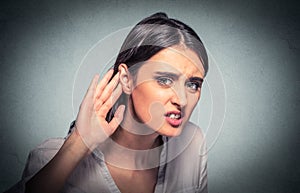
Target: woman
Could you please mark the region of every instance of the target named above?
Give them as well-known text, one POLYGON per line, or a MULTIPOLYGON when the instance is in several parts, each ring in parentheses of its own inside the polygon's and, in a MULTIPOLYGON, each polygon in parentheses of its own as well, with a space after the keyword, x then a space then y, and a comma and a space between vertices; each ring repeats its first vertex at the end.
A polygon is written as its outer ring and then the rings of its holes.
POLYGON ((116 192, 120 193, 133 192, 207 192, 207 176, 205 148, 203 136, 200 129, 189 121, 192 112, 200 98, 202 83, 208 69, 208 58, 204 47, 199 37, 189 26, 177 20, 168 18, 165 13, 157 13, 144 19, 135 26, 128 35, 122 46, 113 68, 109 70, 98 85, 99 75, 95 75, 81 104, 76 120, 72 126, 72 130, 66 139, 50 139, 31 152, 23 176, 23 180, 10 191, 18 190, 29 192, 116 192))

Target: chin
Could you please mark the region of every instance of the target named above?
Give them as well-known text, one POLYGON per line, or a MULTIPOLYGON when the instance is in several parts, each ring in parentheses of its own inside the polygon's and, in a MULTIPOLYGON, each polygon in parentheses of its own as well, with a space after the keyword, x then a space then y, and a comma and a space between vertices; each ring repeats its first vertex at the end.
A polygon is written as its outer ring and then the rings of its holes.
POLYGON ((180 135, 182 133, 183 125, 182 125, 178 127, 173 127, 170 125, 166 125, 168 126, 164 126, 157 131, 157 133, 158 133, 163 136, 170 137, 176 137, 180 135))

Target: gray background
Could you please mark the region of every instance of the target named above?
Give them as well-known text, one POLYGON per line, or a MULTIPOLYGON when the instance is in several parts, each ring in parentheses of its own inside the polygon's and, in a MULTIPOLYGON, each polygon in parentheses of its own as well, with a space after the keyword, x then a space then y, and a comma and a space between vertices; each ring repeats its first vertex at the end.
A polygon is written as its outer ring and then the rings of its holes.
POLYGON ((299 149, 299 75, 300 44, 299 37, 300 6, 290 1, 206 1, 166 1, 162 2, 130 1, 123 2, 119 1, 91 1, 0 1, 0 78, 1 90, 0 99, 1 103, 0 114, 0 191, 3 191, 19 180, 29 151, 48 137, 64 137, 70 121, 74 119, 72 107, 72 89, 75 73, 82 59, 90 48, 98 41, 116 30, 133 25, 141 19, 157 11, 165 11, 172 17, 180 19, 193 27, 202 38, 207 47, 213 54, 223 75, 227 93, 227 110, 222 132, 209 154, 209 189, 211 193, 233 193, 237 192, 248 193, 258 192, 265 193, 269 192, 284 193, 299 192, 300 172, 298 159, 299 149))

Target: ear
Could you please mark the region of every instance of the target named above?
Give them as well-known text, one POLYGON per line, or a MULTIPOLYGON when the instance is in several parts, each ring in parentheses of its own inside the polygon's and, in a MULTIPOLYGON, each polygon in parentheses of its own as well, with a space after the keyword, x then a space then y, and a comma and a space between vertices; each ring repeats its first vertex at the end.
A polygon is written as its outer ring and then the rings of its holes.
POLYGON ((129 73, 127 65, 123 63, 121 63, 118 68, 118 69, 120 76, 120 80, 119 78, 122 88, 123 92, 126 94, 130 95, 132 91, 132 79, 130 73, 129 73))

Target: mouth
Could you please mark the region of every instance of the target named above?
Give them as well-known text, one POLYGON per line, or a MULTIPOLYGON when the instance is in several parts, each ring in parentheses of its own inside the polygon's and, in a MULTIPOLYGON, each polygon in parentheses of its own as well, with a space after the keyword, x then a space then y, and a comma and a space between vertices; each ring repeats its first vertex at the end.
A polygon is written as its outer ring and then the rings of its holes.
POLYGON ((183 114, 181 112, 177 111, 169 111, 171 112, 167 112, 165 115, 165 118, 168 123, 173 127, 178 127, 182 124, 183 118, 183 114))

